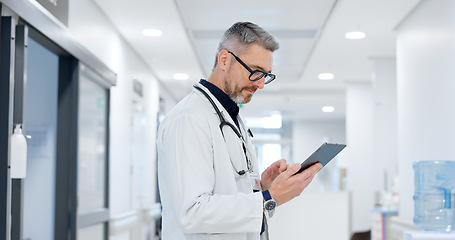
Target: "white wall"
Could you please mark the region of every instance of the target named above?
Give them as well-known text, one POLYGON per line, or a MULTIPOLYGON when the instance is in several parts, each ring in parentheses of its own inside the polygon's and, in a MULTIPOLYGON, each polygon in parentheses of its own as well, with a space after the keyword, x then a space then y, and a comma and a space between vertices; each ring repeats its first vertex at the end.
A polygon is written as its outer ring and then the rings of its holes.
POLYGON ((370 214, 374 204, 374 192, 372 186, 374 147, 373 141, 374 137, 373 102, 371 82, 350 82, 347 87, 346 118, 346 130, 347 146, 345 150, 345 156, 347 164, 347 178, 348 189, 352 194, 352 209, 351 213, 352 225, 352 232, 362 232, 370 230, 371 226, 370 214))
POLYGON ((414 204, 412 198, 414 193, 413 162, 420 160, 455 160, 455 148, 453 148, 455 133, 455 109, 452 105, 455 101, 455 83, 454 79, 455 73, 454 63, 455 59, 455 1, 447 0, 424 0, 404 22, 398 28, 397 52, 398 94, 398 125, 400 196, 399 218, 411 223, 414 215, 414 204))
POLYGON ((397 127, 398 123, 397 112, 397 97, 396 64, 395 58, 378 57, 373 59, 375 75, 372 84, 374 107, 374 146, 373 177, 373 189, 378 192, 392 192, 397 190, 394 180, 398 173, 398 132, 397 127))
MULTIPOLYGON (((111 89, 110 128, 110 212, 111 218, 121 220, 123 215, 132 220, 141 221, 141 214, 154 204, 156 188, 156 156, 155 147, 156 123, 159 100, 159 86, 158 81, 151 70, 126 42, 98 6, 92 0, 70 1, 69 12, 69 29, 74 38, 117 74, 117 85, 111 89), (143 113, 145 122, 143 131, 145 140, 142 145, 146 159, 140 163, 132 159, 134 155, 132 143, 134 142, 132 129, 133 115, 133 100, 143 102, 143 113), (144 96, 141 100, 133 90, 133 78, 143 83, 144 96), (134 186, 139 182, 143 184, 142 191, 134 186), (137 171, 139 163, 143 168, 143 172, 137 171), (142 179, 136 177, 141 173, 142 179)), ((118 236, 111 236, 116 239, 128 239, 132 236, 141 235, 136 232, 129 234, 122 233, 111 229, 118 236)), ((135 230, 141 231, 140 227, 135 230)))
POLYGON ((350 240, 349 221, 350 197, 348 192, 326 192, 322 193, 304 192, 302 195, 277 208, 273 217, 269 219, 269 233, 271 239, 282 240, 298 240, 302 239, 309 240, 350 240))

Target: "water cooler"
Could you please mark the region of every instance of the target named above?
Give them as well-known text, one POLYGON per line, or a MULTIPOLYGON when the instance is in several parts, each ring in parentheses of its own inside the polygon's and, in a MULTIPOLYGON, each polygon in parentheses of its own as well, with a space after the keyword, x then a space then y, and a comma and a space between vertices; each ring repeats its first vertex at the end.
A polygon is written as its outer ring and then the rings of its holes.
POLYGON ((404 233, 404 240, 455 240, 455 161, 419 161, 414 163, 415 183, 415 189, 414 200, 415 208, 414 223, 422 231, 410 231, 404 233))

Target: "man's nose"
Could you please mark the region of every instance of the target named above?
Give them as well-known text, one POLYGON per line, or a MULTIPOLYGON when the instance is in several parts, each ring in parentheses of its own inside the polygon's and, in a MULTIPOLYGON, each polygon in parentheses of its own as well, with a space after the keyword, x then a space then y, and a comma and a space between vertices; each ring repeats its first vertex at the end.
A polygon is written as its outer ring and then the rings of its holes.
POLYGON ((254 81, 254 84, 257 88, 262 89, 264 88, 265 82, 265 77, 262 77, 262 78, 256 81, 254 81))

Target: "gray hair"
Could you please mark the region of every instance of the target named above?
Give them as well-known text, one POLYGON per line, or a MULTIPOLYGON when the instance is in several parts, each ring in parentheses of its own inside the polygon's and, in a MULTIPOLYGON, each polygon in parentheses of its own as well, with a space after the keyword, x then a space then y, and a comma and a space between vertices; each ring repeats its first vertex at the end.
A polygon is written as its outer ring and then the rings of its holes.
POLYGON ((214 69, 217 65, 217 61, 218 55, 222 50, 227 49, 238 54, 243 53, 250 44, 255 43, 259 44, 264 47, 264 48, 273 52, 279 48, 279 45, 272 35, 259 26, 253 23, 249 22, 237 22, 228 29, 226 31, 218 46, 216 57, 214 65, 214 69))

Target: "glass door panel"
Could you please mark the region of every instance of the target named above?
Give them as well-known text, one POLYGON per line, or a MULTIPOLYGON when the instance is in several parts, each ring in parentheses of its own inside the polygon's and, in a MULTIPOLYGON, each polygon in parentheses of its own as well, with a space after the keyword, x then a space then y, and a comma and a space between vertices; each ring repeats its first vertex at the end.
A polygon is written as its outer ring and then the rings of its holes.
POLYGON ((24 134, 27 140, 27 175, 24 179, 24 211, 23 222, 24 226, 23 233, 24 239, 53 239, 54 235, 55 188, 56 150, 57 101, 58 83, 58 56, 33 40, 29 38, 28 47, 27 74, 27 82, 25 91, 24 112, 24 134))
POLYGON ((79 79, 79 96, 78 119, 78 195, 78 229, 77 238, 83 240, 87 234, 94 240, 100 239, 105 239, 108 219, 107 198, 107 171, 108 167, 107 163, 108 109, 108 90, 102 86, 93 81, 94 73, 89 73, 81 68, 79 79))
POLYGON ((97 208, 105 208, 106 167, 106 145, 107 123, 106 109, 107 91, 102 87, 92 81, 81 75, 80 79, 79 124, 79 138, 78 146, 79 150, 78 173, 78 192, 79 199, 78 211, 98 209, 97 208))

